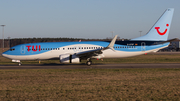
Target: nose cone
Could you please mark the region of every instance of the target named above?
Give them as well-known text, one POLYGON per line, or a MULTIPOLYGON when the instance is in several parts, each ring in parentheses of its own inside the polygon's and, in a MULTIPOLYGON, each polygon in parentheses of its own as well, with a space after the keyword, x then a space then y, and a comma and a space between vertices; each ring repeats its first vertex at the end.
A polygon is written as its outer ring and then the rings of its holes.
POLYGON ((4 56, 4 52, 2 52, 1 55, 4 56))
POLYGON ((4 51, 1 55, 4 57, 8 58, 8 54, 6 50, 5 53, 4 51))
POLYGON ((5 56, 3 55, 5 54, 1 53, 2 56, 5 56))

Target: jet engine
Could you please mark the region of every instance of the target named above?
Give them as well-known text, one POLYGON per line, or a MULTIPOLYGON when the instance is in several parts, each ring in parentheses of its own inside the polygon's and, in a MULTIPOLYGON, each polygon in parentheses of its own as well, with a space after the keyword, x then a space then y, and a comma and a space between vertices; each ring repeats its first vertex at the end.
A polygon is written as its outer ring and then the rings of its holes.
POLYGON ((65 54, 63 54, 59 56, 61 64, 62 63, 80 63, 80 58, 75 55, 65 54))

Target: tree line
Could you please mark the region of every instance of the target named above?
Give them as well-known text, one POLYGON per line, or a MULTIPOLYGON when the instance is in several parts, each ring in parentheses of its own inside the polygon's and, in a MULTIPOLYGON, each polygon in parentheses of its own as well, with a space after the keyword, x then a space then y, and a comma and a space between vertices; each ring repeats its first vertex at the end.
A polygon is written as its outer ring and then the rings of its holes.
MULTIPOLYGON (((15 46, 21 44, 30 43, 45 42, 66 42, 81 41, 79 40, 84 41, 111 41, 112 39, 113 38, 99 39, 91 39, 77 38, 16 38, 10 39, 11 38, 7 39, 4 39, 4 48, 7 48, 15 46)), ((1 38, 0 40, 0 47, 1 49, 3 45, 3 41, 1 38)), ((123 40, 119 38, 121 37, 118 37, 117 40, 123 40)), ((123 39, 126 40, 128 39, 123 39)))
MULTIPOLYGON (((4 48, 7 48, 15 46, 21 44, 30 43, 45 42, 66 42, 81 41, 111 41, 112 39, 113 38, 99 39, 91 39, 77 38, 14 38, 12 39, 4 39, 4 44, 4 48)), ((0 41, 0 49, 3 45, 3 41, 1 38, 0 41)), ((119 38, 121 37, 118 37, 117 40, 123 40, 119 38)), ((125 40, 127 40, 126 38, 125 40)))

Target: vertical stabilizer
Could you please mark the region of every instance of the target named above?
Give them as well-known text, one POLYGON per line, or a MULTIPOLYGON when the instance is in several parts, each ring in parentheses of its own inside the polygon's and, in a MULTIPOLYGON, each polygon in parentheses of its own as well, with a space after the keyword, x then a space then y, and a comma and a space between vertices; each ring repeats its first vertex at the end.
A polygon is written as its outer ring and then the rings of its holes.
POLYGON ((147 34, 141 37, 140 37, 133 39, 130 40, 141 40, 156 41, 166 41, 168 38, 170 28, 173 15, 174 9, 175 8, 168 8, 154 25, 149 31, 147 34))

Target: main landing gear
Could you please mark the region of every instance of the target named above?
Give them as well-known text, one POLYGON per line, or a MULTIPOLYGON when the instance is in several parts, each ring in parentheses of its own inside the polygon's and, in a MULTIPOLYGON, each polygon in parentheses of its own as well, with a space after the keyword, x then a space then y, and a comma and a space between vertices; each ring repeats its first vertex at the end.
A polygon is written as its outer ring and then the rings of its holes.
POLYGON ((89 67, 92 63, 92 61, 87 61, 86 63, 89 67))
POLYGON ((89 67, 92 63, 92 62, 90 58, 88 58, 86 63, 89 67))
POLYGON ((23 65, 21 64, 23 63, 19 62, 19 66, 23 65))

